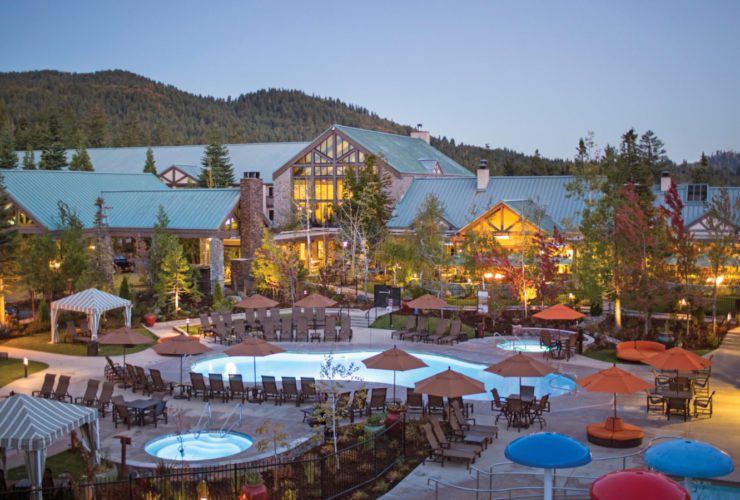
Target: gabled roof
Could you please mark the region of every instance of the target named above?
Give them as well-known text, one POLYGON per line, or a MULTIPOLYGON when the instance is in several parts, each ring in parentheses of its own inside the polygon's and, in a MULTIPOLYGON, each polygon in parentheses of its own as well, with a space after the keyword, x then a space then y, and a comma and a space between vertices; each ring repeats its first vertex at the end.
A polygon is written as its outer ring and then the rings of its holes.
POLYGON ((334 124, 335 129, 360 145, 374 155, 380 157, 393 168, 402 174, 422 174, 427 175, 434 174, 434 165, 439 165, 443 175, 454 176, 473 177, 472 172, 442 153, 421 139, 408 136, 386 133, 334 124))
POLYGON ((52 231, 59 229, 59 217, 58 202, 62 201, 76 211, 85 227, 92 227, 96 209, 94 203, 102 191, 133 190, 159 190, 166 189, 165 185, 155 176, 151 174, 101 173, 34 170, 4 170, 0 172, 4 179, 7 194, 29 216, 39 224, 52 231))
MULTIPOLYGON (((676 187, 684 205, 683 212, 684 221, 689 226, 703 217, 706 213, 708 204, 715 196, 719 196, 722 189, 721 187, 708 186, 707 191, 707 202, 688 202, 688 188, 689 184, 680 184, 676 187)), ((740 187, 726 187, 730 199, 733 203, 740 198, 740 187)), ((664 195, 658 187, 654 191, 657 204, 664 204, 664 195)), ((740 227, 740 213, 738 213, 738 218, 734 223, 740 227)))
POLYGON ((51 303, 51 308, 85 313, 90 314, 100 314, 107 311, 124 307, 131 306, 131 301, 109 293, 94 288, 90 288, 55 301, 51 303))
POLYGON ((231 214, 238 205, 240 197, 240 189, 167 189, 140 191, 105 191, 101 193, 108 211, 108 223, 111 228, 135 228, 148 229, 153 227, 156 222, 159 206, 163 207, 169 219, 169 228, 181 230, 217 230, 231 214))
MULTIPOLYGON (((240 179, 245 171, 257 171, 265 182, 270 182, 273 173, 308 144, 304 142, 278 142, 275 143, 227 144, 236 179, 240 179)), ((120 148, 88 148, 91 161, 97 173, 142 173, 146 158, 146 147, 124 147, 120 148)), ((182 171, 197 178, 200 173, 201 159, 207 145, 184 145, 180 146, 153 146, 152 148, 158 175, 173 165, 177 165, 182 171)), ((70 149, 65 152, 69 163, 74 153, 75 149, 70 149)), ((40 151, 35 151, 36 162, 40 161, 40 151)), ((20 163, 25 152, 18 152, 20 163)))
POLYGON ((557 225, 549 215, 543 211, 543 207, 529 199, 523 200, 503 200, 502 203, 531 223, 536 225, 542 230, 552 233, 557 226, 557 225))

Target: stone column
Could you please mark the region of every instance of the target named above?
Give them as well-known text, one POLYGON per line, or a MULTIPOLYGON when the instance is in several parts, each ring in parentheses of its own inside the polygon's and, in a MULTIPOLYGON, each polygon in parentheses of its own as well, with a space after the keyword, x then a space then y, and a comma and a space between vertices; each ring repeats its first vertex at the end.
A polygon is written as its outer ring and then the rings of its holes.
POLYGON ((239 225, 241 258, 247 262, 241 268, 248 285, 251 281, 251 265, 256 251, 262 244, 263 221, 264 191, 263 184, 258 172, 245 172, 244 177, 240 181, 240 216, 239 225))
POLYGON ((211 238, 210 243, 210 257, 211 279, 211 290, 214 291, 217 283, 223 288, 224 284, 224 247, 223 240, 216 238, 211 238))

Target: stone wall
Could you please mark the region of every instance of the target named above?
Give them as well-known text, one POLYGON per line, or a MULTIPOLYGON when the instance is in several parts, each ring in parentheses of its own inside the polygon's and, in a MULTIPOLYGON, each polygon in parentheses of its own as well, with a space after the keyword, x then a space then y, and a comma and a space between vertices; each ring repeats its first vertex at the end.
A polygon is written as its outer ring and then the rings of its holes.
POLYGON ((290 169, 286 169, 279 177, 275 178, 273 182, 274 206, 274 223, 276 227, 280 227, 287 223, 290 219, 292 210, 292 197, 291 174, 290 169))
POLYGON ((241 265, 240 272, 245 280, 250 274, 252 260, 256 251, 262 245, 262 234, 264 226, 264 190, 262 181, 259 177, 253 176, 240 179, 240 217, 239 226, 241 259, 246 259, 246 263, 241 265))

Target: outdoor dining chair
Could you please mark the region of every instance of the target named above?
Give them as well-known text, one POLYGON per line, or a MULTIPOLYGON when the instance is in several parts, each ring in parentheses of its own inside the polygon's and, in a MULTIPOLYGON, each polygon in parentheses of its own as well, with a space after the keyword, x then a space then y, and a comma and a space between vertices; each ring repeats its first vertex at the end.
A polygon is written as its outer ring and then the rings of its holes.
POLYGON ((665 414, 665 409, 666 401, 663 395, 656 393, 652 393, 646 389, 646 412, 649 413, 652 411, 655 411, 662 415, 665 414))
POLYGON ((113 422, 116 429, 120 421, 126 424, 128 429, 130 430, 133 418, 133 414, 126 405, 122 398, 113 402, 113 422))
POLYGON ((695 417, 702 415, 707 415, 711 418, 713 411, 713 397, 716 391, 712 391, 708 397, 696 397, 693 402, 693 412, 695 417))

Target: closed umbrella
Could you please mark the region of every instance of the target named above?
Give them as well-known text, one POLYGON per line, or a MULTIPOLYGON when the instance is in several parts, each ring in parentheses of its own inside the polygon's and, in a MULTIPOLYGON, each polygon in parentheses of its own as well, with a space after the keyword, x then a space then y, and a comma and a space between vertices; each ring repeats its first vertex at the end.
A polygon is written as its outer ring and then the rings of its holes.
POLYGON ((688 371, 701 370, 711 365, 712 361, 704 358, 692 352, 679 347, 675 347, 668 350, 655 354, 644 359, 643 362, 659 369, 665 370, 688 371))
POLYGON ((271 299, 260 294, 255 294, 248 297, 236 304, 234 307, 238 308, 247 309, 269 309, 278 306, 279 302, 271 299))
POLYGON ((314 293, 303 298, 296 302, 295 306, 307 308, 325 308, 337 306, 337 302, 329 298, 317 293, 314 293))
POLYGON ((183 379, 182 371, 183 365, 183 357, 187 355, 196 355, 204 353, 212 349, 199 342, 197 338, 181 334, 175 336, 162 339, 152 349, 160 355, 172 355, 180 357, 180 384, 182 387, 183 379))
POLYGON ((414 392, 418 393, 451 398, 461 397, 465 395, 485 393, 485 386, 482 382, 467 376, 448 367, 448 369, 420 381, 416 382, 414 392))
POLYGON ((123 346, 123 363, 126 364, 126 349, 134 346, 135 345, 143 345, 153 343, 153 339, 134 330, 124 326, 108 333, 99 338, 99 343, 103 345, 119 345, 123 346))
POLYGON ((504 377, 519 377, 520 393, 521 391, 521 377, 543 377, 557 370, 550 365, 517 351, 517 353, 507 358, 484 369, 484 371, 504 377))
POLYGON ((577 381, 577 383, 590 392, 595 392, 612 393, 614 396, 614 418, 617 419, 617 394, 627 394, 651 388, 652 384, 614 365, 613 367, 607 369, 591 375, 577 381))
POLYGON ((256 357, 261 357, 284 352, 286 351, 278 346, 255 337, 247 337, 244 341, 229 348, 224 351, 229 356, 253 356, 254 380, 254 386, 257 387, 256 368, 256 357))
POLYGON ((410 354, 405 351, 394 346, 393 348, 389 349, 362 361, 367 368, 385 370, 392 370, 394 379, 393 384, 393 398, 395 401, 396 395, 396 371, 406 371, 421 368, 428 366, 424 361, 417 357, 410 354))

